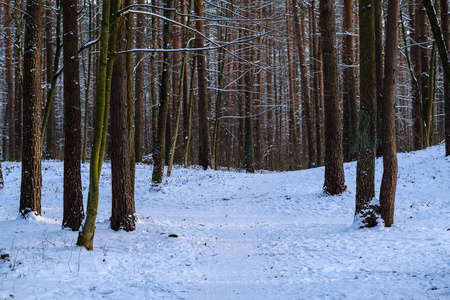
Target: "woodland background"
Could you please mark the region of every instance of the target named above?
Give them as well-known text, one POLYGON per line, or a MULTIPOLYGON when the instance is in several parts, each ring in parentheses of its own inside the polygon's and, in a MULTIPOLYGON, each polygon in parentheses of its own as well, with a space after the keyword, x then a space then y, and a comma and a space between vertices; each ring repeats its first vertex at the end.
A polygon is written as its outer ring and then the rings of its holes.
POLYGON ((30 213, 41 214, 42 158, 64 159, 64 209, 63 226, 78 231, 84 218, 84 212, 80 170, 81 162, 90 161, 90 176, 86 217, 77 244, 92 250, 99 195, 99 182, 104 158, 111 159, 112 177, 112 204, 111 229, 135 230, 136 215, 134 198, 136 162, 147 161, 153 164, 152 184, 159 185, 165 175, 170 176, 173 164, 200 165, 203 169, 234 168, 253 173, 256 169, 287 170, 325 166, 324 194, 338 195, 346 190, 343 162, 357 160, 356 217, 364 228, 376 226, 381 216, 387 228, 393 223, 397 173, 397 151, 419 150, 446 140, 446 155, 450 154, 450 94, 447 82, 450 77, 448 54, 448 2, 390 0, 386 3, 379 0, 302 2, 298 1, 154 1, 150 3, 114 0, 95 2, 29 0, 25 3, 5 1, 3 6, 4 82, 4 129, 2 143, 4 159, 22 161, 20 212, 24 217, 30 213), (375 157, 383 155, 384 168, 379 203, 375 203, 375 157), (440 10, 440 28, 436 12, 440 10))

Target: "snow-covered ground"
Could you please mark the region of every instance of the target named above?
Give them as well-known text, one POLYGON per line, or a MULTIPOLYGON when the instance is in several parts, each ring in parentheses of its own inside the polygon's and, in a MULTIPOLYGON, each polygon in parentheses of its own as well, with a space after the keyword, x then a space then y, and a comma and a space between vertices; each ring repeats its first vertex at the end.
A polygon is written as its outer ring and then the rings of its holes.
MULTIPOLYGON (((18 216, 20 184, 20 163, 3 162, 5 188, 0 191, 0 251, 10 255, 9 259, 0 260, 0 299, 7 299, 316 299, 450 299, 450 158, 445 158, 443 145, 422 151, 399 155, 399 174, 394 226, 390 228, 379 227, 359 230, 353 227, 356 163, 345 164, 347 191, 343 195, 330 197, 322 195, 324 168, 292 172, 250 174, 234 172, 176 168, 160 189, 151 188, 151 166, 137 165, 136 191, 137 227, 134 232, 112 231, 109 226, 111 190, 110 183, 110 164, 105 163, 101 179, 99 213, 93 252, 76 246, 77 233, 61 229, 62 209, 63 163, 52 161, 43 161, 42 217, 34 217, 24 220, 18 216), (171 238, 168 234, 178 234, 179 238, 171 238)), ((87 197, 89 165, 82 165, 84 196, 87 197)), ((378 192, 381 179, 382 159, 377 161, 376 187, 378 192)))

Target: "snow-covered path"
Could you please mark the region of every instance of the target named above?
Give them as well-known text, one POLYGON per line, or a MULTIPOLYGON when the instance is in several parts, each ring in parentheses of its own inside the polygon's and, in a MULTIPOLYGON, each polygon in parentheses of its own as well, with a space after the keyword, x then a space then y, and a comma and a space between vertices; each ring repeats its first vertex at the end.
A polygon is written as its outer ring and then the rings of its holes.
MULTIPOLYGON (((399 155, 400 161, 395 227, 358 230, 353 227, 355 179, 355 163, 345 164, 348 191, 339 196, 326 197, 321 194, 323 168, 292 172, 248 174, 244 173, 177 168, 158 190, 150 186, 151 166, 137 165, 136 192, 136 207, 139 218, 136 231, 129 233, 109 230, 110 200, 110 164, 105 164, 101 182, 101 195, 98 221, 93 252, 88 252, 75 245, 77 233, 61 229, 62 207, 62 162, 44 162, 43 216, 24 220, 17 217, 20 182, 20 164, 3 162, 6 186, 0 193, 0 249, 10 254, 10 260, 0 260, 0 298, 31 299, 264 299, 450 299, 450 159, 443 156, 443 147, 439 146, 419 152, 399 155)), ((87 164, 83 168, 83 182, 87 196, 88 168, 87 164)), ((380 183, 382 163, 377 160, 377 191, 380 183)))

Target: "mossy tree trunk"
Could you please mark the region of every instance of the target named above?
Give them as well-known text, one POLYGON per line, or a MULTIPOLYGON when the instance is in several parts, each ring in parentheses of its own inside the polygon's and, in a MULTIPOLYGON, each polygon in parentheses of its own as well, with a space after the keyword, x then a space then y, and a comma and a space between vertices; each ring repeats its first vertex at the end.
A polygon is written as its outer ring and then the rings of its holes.
POLYGON ((120 6, 121 0, 104 0, 102 6, 102 11, 100 45, 100 49, 98 61, 98 67, 96 83, 96 100, 94 116, 94 134, 90 165, 89 191, 88 198, 86 220, 82 230, 79 234, 77 244, 79 246, 83 246, 88 250, 93 250, 93 243, 98 206, 100 173, 102 165, 106 140, 106 135, 108 120, 110 89, 111 89, 112 67, 114 63, 114 56, 117 37, 118 22, 120 18, 115 15, 120 6))
MULTIPOLYGON (((440 56, 442 61, 443 69, 445 77, 447 83, 450 82, 450 65, 448 53, 448 45, 449 41, 448 32, 448 28, 445 24, 444 33, 443 35, 441 31, 437 19, 436 13, 432 4, 430 0, 422 0, 426 10, 436 44, 440 56)), ((446 156, 450 155, 450 99, 447 97, 445 97, 445 128, 446 156)), ((448 12, 448 2, 445 6, 445 2, 442 8, 448 12)), ((442 19, 442 23, 447 20, 448 16, 442 19)))

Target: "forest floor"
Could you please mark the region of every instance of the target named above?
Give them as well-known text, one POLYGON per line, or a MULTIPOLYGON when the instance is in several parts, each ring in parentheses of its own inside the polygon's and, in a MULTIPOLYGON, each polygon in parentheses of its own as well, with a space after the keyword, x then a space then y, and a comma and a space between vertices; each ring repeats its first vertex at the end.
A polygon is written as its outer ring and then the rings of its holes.
MULTIPOLYGON (((359 229, 353 223, 355 200, 356 163, 345 164, 347 191, 342 195, 329 197, 322 194, 324 168, 290 172, 260 172, 253 174, 239 172, 176 168, 158 190, 150 186, 152 166, 138 164, 136 171, 136 209, 139 220, 134 232, 112 231, 109 227, 111 204, 110 163, 104 163, 100 186, 100 198, 93 252, 76 246, 77 232, 61 229, 63 206, 63 163, 58 161, 43 161, 42 217, 19 218, 18 214, 21 172, 19 163, 3 162, 5 186, 0 192, 0 252, 11 257, 0 261, 0 299, 286 299, 450 299, 450 157, 444 158, 444 147, 440 145, 419 152, 399 154, 399 173, 394 226, 387 228, 380 226, 370 229, 359 229), (179 238, 168 237, 175 233, 179 238)), ((83 194, 87 199, 89 165, 82 165, 83 194)), ((378 195, 381 180, 382 159, 376 161, 376 189, 378 195)))

